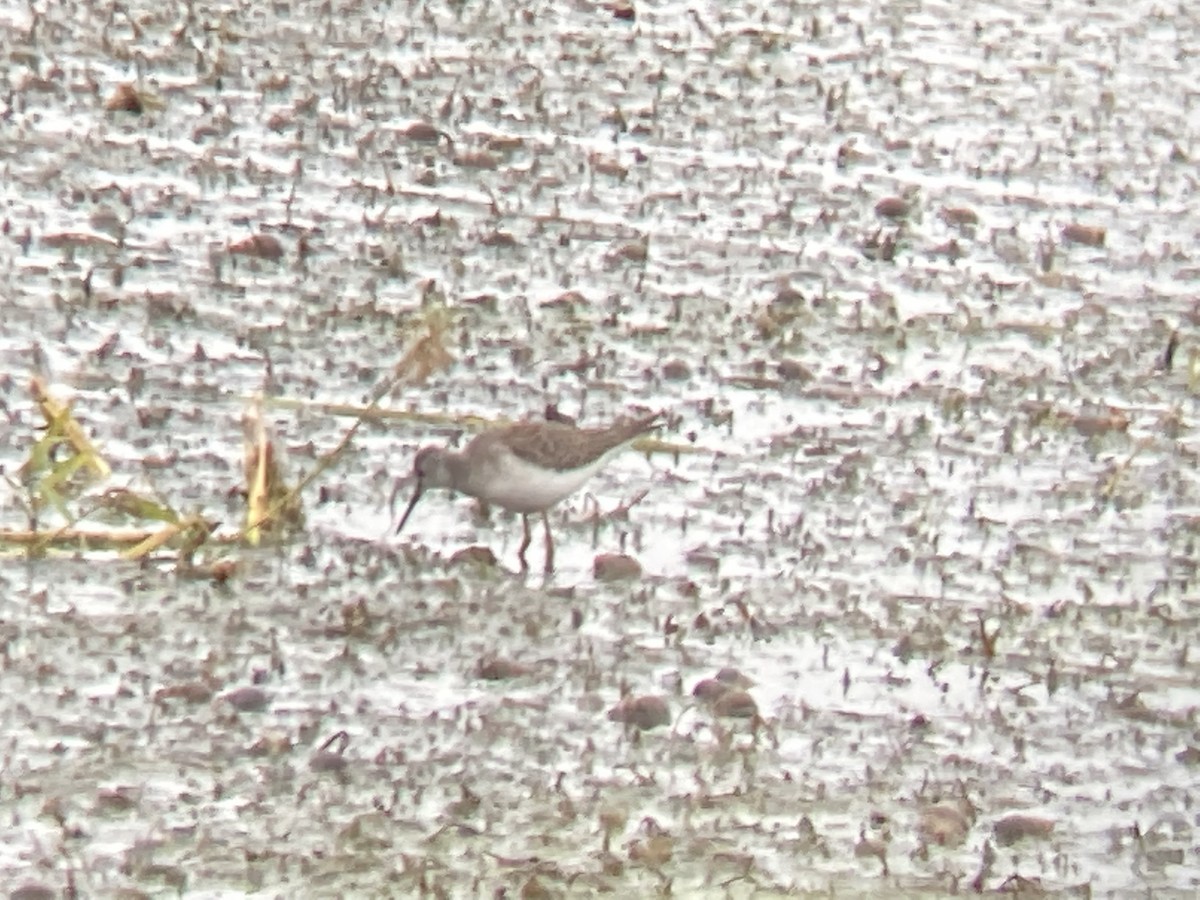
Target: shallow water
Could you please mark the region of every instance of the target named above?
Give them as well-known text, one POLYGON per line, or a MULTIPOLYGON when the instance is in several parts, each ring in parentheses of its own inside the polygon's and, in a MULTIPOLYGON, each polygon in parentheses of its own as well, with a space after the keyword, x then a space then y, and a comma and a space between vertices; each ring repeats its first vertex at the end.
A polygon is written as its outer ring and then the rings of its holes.
MULTIPOLYGON (((399 539, 389 498, 420 444, 462 442, 457 425, 369 424, 306 494, 307 529, 283 548, 226 551, 239 567, 227 585, 180 576, 169 553, 144 566, 101 552, 27 560, 11 549, 0 569, 5 778, 0 783, 0 884, 95 896, 392 895, 596 894, 924 896, 980 888, 1190 896, 1200 888, 1194 801, 1197 759, 1195 381, 1196 96, 1187 63, 1200 46, 1200 15, 1185 5, 881 3, 844 12, 824 4, 640 5, 631 23, 596 5, 295 3, 193 7, 126 4, 127 14, 79 3, 0 7, 0 53, 7 64, 0 188, 1 465, 12 480, 43 423, 26 385, 42 374, 104 450, 116 485, 149 490, 232 531, 242 522, 242 413, 260 391, 292 475, 310 470, 352 423, 319 403, 365 404, 440 305, 449 310, 451 367, 386 398, 389 409, 494 419, 538 415, 549 401, 592 425, 640 407, 671 412, 662 440, 682 451, 623 455, 553 514, 558 568, 551 578, 515 574, 520 523, 501 512, 481 520, 466 500, 430 494, 399 539), (748 675, 763 724, 716 719, 691 701, 692 686, 728 664, 748 675), (965 792, 977 813, 959 844, 922 847, 922 812, 965 792), (640 734, 607 719, 623 692, 666 696, 673 724, 640 734), (1051 833, 1001 847, 993 825, 1014 812, 1054 822, 1051 833), (593 557, 623 550, 642 563, 641 579, 608 584, 593 577, 593 557), (139 76, 150 108, 140 116, 103 109, 118 84, 139 76), (280 240, 278 262, 226 252, 253 233, 280 240), (480 543, 497 553, 497 567, 448 564, 453 552, 480 543), (493 657, 523 663, 527 674, 488 682, 478 668, 493 657), (254 683, 266 693, 263 709, 239 711, 224 697, 254 683), (1098 246, 1063 237, 1070 225, 1105 229, 1098 246), (349 742, 340 761, 318 749, 341 730, 349 742), (900 220, 875 211, 887 197, 908 203, 900 220), (649 489, 625 518, 605 514, 649 489)), ((29 525, 15 479, 0 502, 5 527, 29 525)))

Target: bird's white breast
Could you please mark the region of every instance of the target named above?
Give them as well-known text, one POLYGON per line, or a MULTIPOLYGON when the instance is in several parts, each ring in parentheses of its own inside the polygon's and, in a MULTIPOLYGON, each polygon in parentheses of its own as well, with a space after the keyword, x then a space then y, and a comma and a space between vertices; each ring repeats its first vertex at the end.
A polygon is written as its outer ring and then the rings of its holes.
POLYGON ((508 451, 497 453, 492 465, 487 468, 486 475, 476 486, 478 490, 472 492, 482 500, 519 513, 539 512, 556 504, 582 487, 611 458, 612 452, 579 469, 563 471, 540 469, 508 451))

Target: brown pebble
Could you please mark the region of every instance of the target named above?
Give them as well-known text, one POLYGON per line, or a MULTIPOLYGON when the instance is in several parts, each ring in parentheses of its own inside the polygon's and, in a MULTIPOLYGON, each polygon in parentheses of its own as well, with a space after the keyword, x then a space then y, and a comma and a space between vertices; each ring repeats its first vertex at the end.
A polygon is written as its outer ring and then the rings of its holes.
POLYGON ((431 124, 423 121, 419 121, 411 124, 400 132, 406 140, 425 143, 438 143, 442 137, 449 137, 444 133, 431 124))
POLYGON ((752 718, 758 715, 757 704, 751 695, 745 691, 731 688, 716 698, 712 705, 713 712, 717 717, 740 718, 752 718))
POLYGON ((50 888, 36 883, 28 882, 10 892, 9 896, 10 900, 55 900, 57 893, 50 888))
POLYGON ((550 900, 556 895, 551 893, 549 889, 538 879, 536 875, 532 875, 521 888, 520 896, 521 900, 550 900))
POLYGON ((670 381, 681 381, 690 378, 692 373, 691 368, 688 363, 680 359, 674 359, 664 364, 662 371, 663 378, 670 381))
POLYGON ((1083 225, 1076 223, 1072 223, 1063 227, 1061 234, 1065 241, 1096 247, 1100 247, 1105 244, 1106 236, 1106 230, 1101 227, 1083 225))
POLYGON ((264 234, 256 234, 241 240, 230 244, 227 249, 230 254, 249 256, 276 262, 284 256, 284 250, 280 241, 272 235, 264 234))
POLYGON ((498 168, 498 159, 491 153, 481 150, 458 153, 454 158, 454 163, 461 167, 485 170, 494 170, 498 168))
POLYGON ((644 263, 648 255, 648 242, 644 240, 625 241, 612 250, 610 256, 615 259, 623 259, 637 263, 644 263))
POLYGON ((476 545, 457 550, 450 558, 450 565, 455 566, 465 565, 488 566, 494 566, 498 563, 494 553, 490 548, 476 545))
POLYGON ((480 245, 493 248, 512 248, 518 246, 519 243, 515 236, 510 233, 498 230, 487 233, 480 238, 480 245))
POLYGON ((997 843, 1001 846, 1008 846, 1025 838, 1043 839, 1050 837, 1056 822, 1047 818, 1021 814, 1010 814, 995 822, 993 826, 993 830, 997 843))
POLYGON ((978 215, 973 209, 962 207, 946 207, 941 210, 941 218, 948 224, 955 226, 972 226, 978 224, 978 215))
POLYGON ((636 560, 626 554, 601 554, 595 557, 593 564, 593 574, 596 579, 602 581, 613 581, 639 578, 642 573, 642 567, 636 560))
POLYGON ((917 833, 926 843, 941 846, 957 847, 963 843, 971 827, 968 818, 954 805, 947 802, 927 807, 920 812, 917 825, 917 833))
POLYGON ((238 573, 238 563, 233 559, 217 559, 215 563, 211 563, 207 565, 198 565, 191 574, 207 577, 218 584, 223 584, 238 573))
POLYGON ((487 139, 486 146, 488 150, 499 153, 510 153, 521 148, 525 145, 525 139, 517 135, 492 135, 487 139))
POLYGON ((347 758, 341 753, 329 750, 320 750, 310 759, 310 767, 316 772, 339 772, 345 769, 348 762, 347 758))
POLYGON ((612 0, 607 7, 614 17, 620 20, 629 21, 633 21, 636 17, 635 9, 632 3, 627 0, 612 0))
POLYGON ((608 720, 624 723, 645 730, 670 724, 670 712, 666 701, 659 696, 648 695, 634 698, 626 698, 608 711, 608 720))
POLYGON ((778 373, 780 378, 786 381, 806 383, 812 381, 814 376, 810 369, 796 360, 786 359, 779 362, 778 367, 778 373))
POLYGON ((230 691, 222 695, 222 699, 241 712, 255 712, 264 710, 269 703, 269 695, 263 689, 253 686, 243 686, 230 691))
POLYGON ((603 175, 623 179, 628 175, 628 168, 620 163, 617 159, 599 154, 591 154, 588 160, 593 170, 603 175))
POLYGON ((875 214, 892 219, 898 219, 906 217, 909 213, 910 209, 908 202, 902 198, 893 196, 882 199, 875 206, 875 214))

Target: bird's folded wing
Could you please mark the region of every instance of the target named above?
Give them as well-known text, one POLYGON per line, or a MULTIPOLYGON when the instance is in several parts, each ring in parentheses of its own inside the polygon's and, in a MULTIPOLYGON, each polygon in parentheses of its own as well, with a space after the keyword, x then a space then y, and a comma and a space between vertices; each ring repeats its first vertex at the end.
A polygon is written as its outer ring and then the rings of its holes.
POLYGON ((524 423, 510 427, 503 438, 514 455, 527 462, 543 468, 561 471, 582 468, 649 429, 657 416, 626 422, 619 422, 606 428, 580 429, 560 422, 524 423))

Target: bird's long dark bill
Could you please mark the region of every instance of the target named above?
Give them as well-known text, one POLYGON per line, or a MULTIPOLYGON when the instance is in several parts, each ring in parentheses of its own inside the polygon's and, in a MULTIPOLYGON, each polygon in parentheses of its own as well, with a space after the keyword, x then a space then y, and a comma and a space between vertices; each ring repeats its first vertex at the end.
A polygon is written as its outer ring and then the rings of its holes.
POLYGON ((414 508, 420 499, 423 493, 422 485, 418 484, 408 505, 396 528, 395 534, 400 533, 407 521, 414 508))

